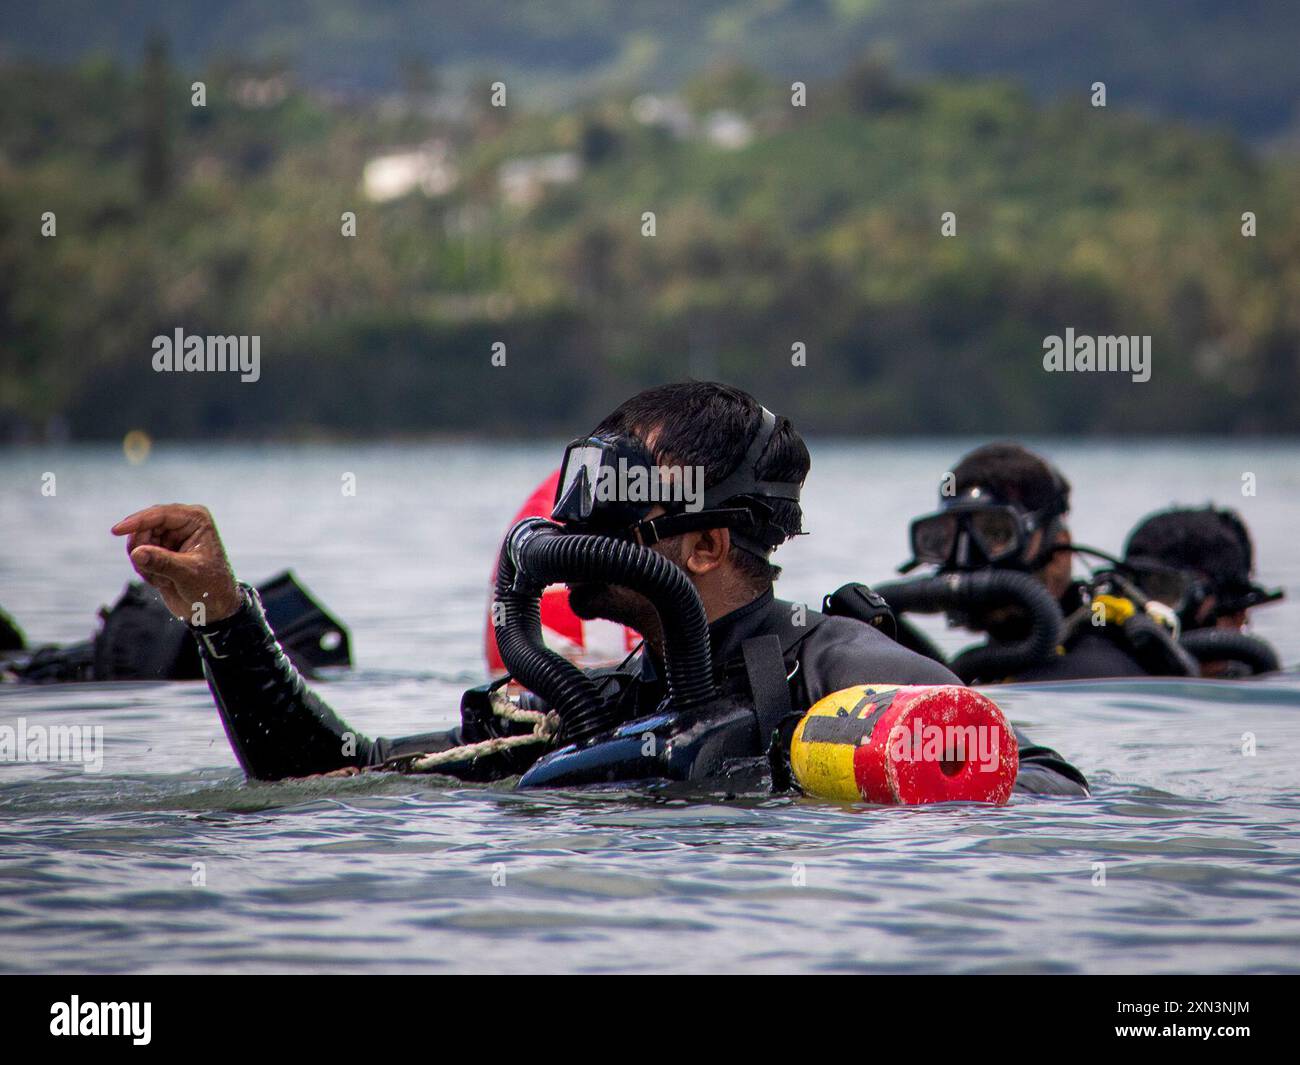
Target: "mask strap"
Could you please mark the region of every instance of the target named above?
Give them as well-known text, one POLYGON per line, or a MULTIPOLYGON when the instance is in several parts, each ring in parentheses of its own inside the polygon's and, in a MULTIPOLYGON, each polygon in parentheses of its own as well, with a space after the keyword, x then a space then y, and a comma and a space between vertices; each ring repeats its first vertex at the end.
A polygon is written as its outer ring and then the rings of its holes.
POLYGON ((725 502, 734 497, 746 495, 755 495, 798 502, 800 497, 800 486, 792 483, 757 480, 755 471, 758 463, 776 431, 776 416, 765 407, 761 407, 760 423, 746 453, 737 466, 727 477, 705 491, 705 507, 725 502))

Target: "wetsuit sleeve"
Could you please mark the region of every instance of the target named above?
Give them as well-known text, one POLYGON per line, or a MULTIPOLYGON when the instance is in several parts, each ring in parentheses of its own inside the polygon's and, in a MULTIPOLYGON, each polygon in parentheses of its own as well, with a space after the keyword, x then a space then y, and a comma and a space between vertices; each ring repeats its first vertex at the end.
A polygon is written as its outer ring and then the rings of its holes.
POLYGON ((1059 795, 1084 797, 1090 794, 1086 777, 1054 750, 1036 745, 1018 728, 1013 728, 1019 751, 1019 770, 1015 784, 1015 790, 1021 793, 1059 795))
POLYGON ((874 627, 853 619, 829 616, 801 643, 799 659, 811 705, 827 695, 845 688, 867 683, 913 685, 936 684, 961 684, 960 679, 942 664, 905 648, 874 627))
MULTIPOLYGON (((345 768, 379 766, 392 760, 441 751, 501 734, 493 720, 485 688, 467 691, 462 702, 462 727, 395 739, 369 738, 346 724, 306 683, 281 648, 267 621, 256 590, 241 584, 244 601, 235 615, 194 631, 205 674, 232 748, 245 772, 254 779, 271 780, 304 776, 345 768)), ((469 779, 492 779, 519 771, 517 758, 484 758, 446 767, 445 773, 469 779)), ((525 704, 531 709, 543 709, 541 701, 528 694, 525 704)))
POLYGON ((308 686, 284 653, 267 621, 256 590, 241 584, 244 602, 236 613, 209 626, 194 628, 204 672, 233 751, 246 773, 255 779, 272 780, 371 764, 375 743, 350 727, 308 686))

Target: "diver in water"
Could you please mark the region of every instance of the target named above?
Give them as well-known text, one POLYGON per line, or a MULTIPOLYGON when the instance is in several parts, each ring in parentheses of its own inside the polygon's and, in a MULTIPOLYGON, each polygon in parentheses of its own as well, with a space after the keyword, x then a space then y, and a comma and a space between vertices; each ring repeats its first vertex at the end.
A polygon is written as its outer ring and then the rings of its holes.
POLYGON ((1254 548, 1246 526, 1237 512, 1208 506, 1201 508, 1174 507, 1146 516, 1127 538, 1123 562, 1137 585, 1151 598, 1170 606, 1180 621, 1184 645, 1195 651, 1204 677, 1227 678, 1277 670, 1277 655, 1263 640, 1245 633, 1250 609, 1283 599, 1283 591, 1266 589, 1254 581, 1254 548))
MULTIPOLYGON (((937 565, 940 575, 983 575, 999 578, 1006 587, 1028 600, 1038 599, 1048 632, 1021 661, 977 670, 960 670, 965 680, 982 682, 1064 680, 1148 675, 1163 669, 1150 653, 1142 661, 1129 640, 1136 633, 1167 651, 1173 636, 1163 637, 1145 616, 1123 618, 1130 624, 1094 624, 1089 586, 1071 580, 1073 546, 1068 526, 1071 485, 1053 465, 1018 443, 1004 442, 981 446, 963 457, 941 487, 941 510, 914 520, 909 530, 914 558, 902 568, 904 573, 922 564, 937 565)), ((964 627, 990 634, 990 646, 1028 646, 1029 611, 1019 603, 948 609, 949 616, 964 627)), ((891 605, 908 603, 909 582, 877 586, 891 605)))
MULTIPOLYGON (((156 590, 140 582, 130 582, 113 607, 100 607, 98 630, 90 639, 70 644, 27 647, 22 632, 0 611, 0 683, 11 681, 30 684, 140 680, 189 680, 203 678, 200 657, 190 632, 173 617, 156 590)), ((312 677, 319 668, 351 666, 350 638, 345 627, 327 612, 289 571, 258 584, 259 599, 278 636, 283 650, 302 672, 312 677)))
MULTIPOLYGON (((655 387, 632 397, 566 451, 553 518, 568 532, 595 533, 648 547, 687 577, 707 615, 707 637, 719 685, 745 698, 745 754, 758 760, 780 746, 773 742, 823 696, 867 681, 900 684, 953 684, 958 679, 941 665, 902 647, 870 624, 848 617, 830 616, 774 598, 772 550, 803 530, 799 494, 811 463, 806 446, 788 419, 774 416, 743 391, 716 383, 692 382, 655 387), (599 489, 636 470, 702 470, 702 495, 656 502, 599 489)), ((417 755, 444 755, 437 771, 467 779, 497 779, 525 772, 546 749, 537 743, 455 761, 457 746, 480 745, 534 726, 504 727, 491 702, 502 681, 465 692, 458 728, 400 739, 367 738, 350 729, 305 683, 278 647, 253 588, 236 582, 211 516, 203 506, 166 505, 143 510, 114 525, 138 574, 157 588, 176 617, 190 620, 195 602, 205 602, 207 624, 195 629, 206 676, 233 748, 248 776, 263 780, 384 766, 397 767, 417 755)), ((612 721, 637 721, 661 709, 673 678, 665 674, 664 646, 675 633, 662 631, 654 603, 618 583, 570 582, 571 604, 579 616, 617 620, 644 634, 644 646, 619 667, 573 675, 594 681, 612 721)), ((1020 735, 1020 790, 1069 795, 1087 795, 1084 777, 1052 751, 1033 746, 1020 735)), ((536 708, 538 699, 526 692, 522 705, 536 708)))
POLYGON ((22 631, 14 621, 0 607, 0 653, 21 651, 25 649, 26 643, 22 631))

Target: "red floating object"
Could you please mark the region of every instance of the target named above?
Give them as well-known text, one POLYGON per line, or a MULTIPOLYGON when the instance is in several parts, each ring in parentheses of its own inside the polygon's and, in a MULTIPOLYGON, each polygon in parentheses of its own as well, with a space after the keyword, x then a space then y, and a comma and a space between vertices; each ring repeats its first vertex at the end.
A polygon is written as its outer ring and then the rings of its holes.
POLYGON ((1009 800, 1018 770, 1018 746, 1013 730, 996 704, 980 692, 958 685, 934 686, 862 685, 831 694, 812 707, 796 729, 791 744, 791 763, 795 778, 806 793, 825 798, 886 804, 915 804, 953 801, 1004 804, 1009 800))

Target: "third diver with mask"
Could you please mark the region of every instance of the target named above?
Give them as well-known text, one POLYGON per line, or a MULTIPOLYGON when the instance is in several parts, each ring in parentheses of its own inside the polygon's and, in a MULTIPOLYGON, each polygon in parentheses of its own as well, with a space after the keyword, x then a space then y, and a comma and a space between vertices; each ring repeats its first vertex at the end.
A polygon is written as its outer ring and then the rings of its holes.
POLYGON ((1271 672, 1281 668, 1277 653, 1265 640, 1246 631, 1250 610, 1282 600, 1283 591, 1262 586, 1254 579, 1254 546, 1241 515, 1231 509, 1174 507, 1146 516, 1132 531, 1126 543, 1122 567, 1144 594, 1167 605, 1177 617, 1182 632, 1181 644, 1197 658, 1202 676, 1229 679, 1271 672))

